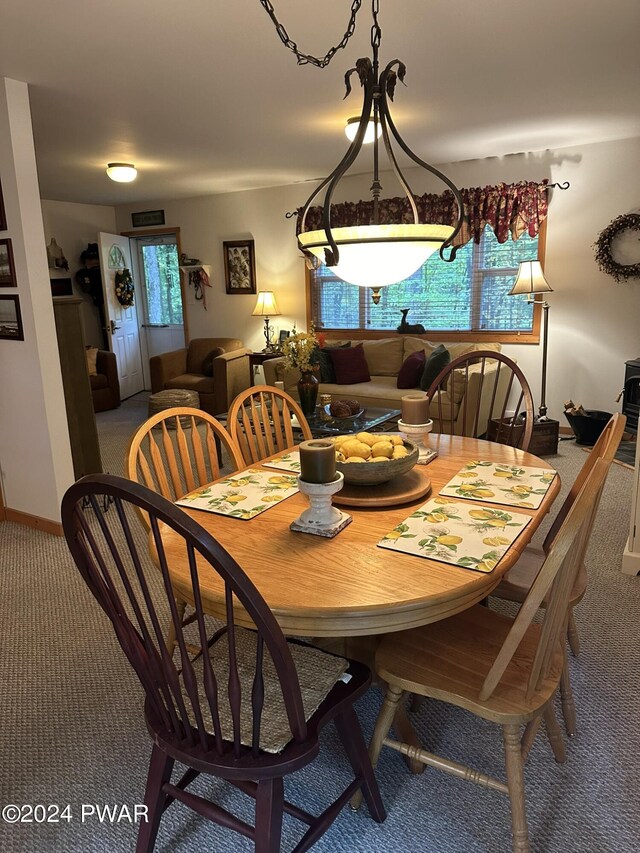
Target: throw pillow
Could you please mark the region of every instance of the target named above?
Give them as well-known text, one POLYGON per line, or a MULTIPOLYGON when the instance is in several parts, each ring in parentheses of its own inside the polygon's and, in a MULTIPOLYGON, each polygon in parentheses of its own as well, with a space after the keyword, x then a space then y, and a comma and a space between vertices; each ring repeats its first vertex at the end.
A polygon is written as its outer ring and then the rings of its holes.
POLYGON ((403 363, 397 377, 397 389, 407 389, 419 387, 426 363, 426 353, 422 350, 410 354, 403 363))
POLYGON ((89 376, 93 376, 97 375, 96 361, 97 361, 98 348, 96 347, 87 346, 85 350, 86 354, 87 364, 89 376))
POLYGON ((449 352, 442 343, 433 350, 433 351, 426 361, 420 384, 422 390, 427 391, 434 380, 445 366, 452 360, 449 352))
POLYGON ((320 366, 320 382, 327 383, 336 383, 335 373, 330 353, 334 349, 344 349, 352 347, 350 343, 346 343, 337 347, 330 347, 318 348, 314 351, 315 357, 315 362, 320 366))
POLYGON ((202 371, 205 376, 212 377, 213 375, 213 360, 218 356, 224 353, 224 350, 219 347, 211 350, 205 357, 203 361, 202 367, 202 371))
POLYGON ((370 375, 362 344, 344 349, 340 349, 330 350, 330 355, 335 373, 335 378, 336 384, 342 384, 347 385, 370 381, 370 375))

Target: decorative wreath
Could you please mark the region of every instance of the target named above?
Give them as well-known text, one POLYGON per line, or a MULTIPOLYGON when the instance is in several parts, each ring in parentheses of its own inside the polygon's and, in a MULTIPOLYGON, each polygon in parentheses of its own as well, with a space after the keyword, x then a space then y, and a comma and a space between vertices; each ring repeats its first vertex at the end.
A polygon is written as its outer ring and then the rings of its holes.
POLYGON ((618 281, 640 276, 640 263, 630 264, 622 264, 614 260, 611 250, 613 242, 618 236, 627 231, 640 231, 640 213, 629 213, 616 218, 601 232, 595 244, 595 258, 600 270, 612 276, 618 281))
POLYGON ((119 303, 125 307, 131 307, 134 303, 134 285, 131 273, 127 268, 115 273, 115 293, 119 303))

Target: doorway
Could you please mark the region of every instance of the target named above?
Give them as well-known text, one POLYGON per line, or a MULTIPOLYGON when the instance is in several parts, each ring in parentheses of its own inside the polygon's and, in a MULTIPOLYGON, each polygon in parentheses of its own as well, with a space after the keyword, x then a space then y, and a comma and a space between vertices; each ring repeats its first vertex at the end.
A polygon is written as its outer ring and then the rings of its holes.
POLYGON ((140 303, 141 311, 140 324, 145 376, 145 387, 150 387, 149 366, 149 359, 156 355, 183 348, 185 344, 184 314, 180 276, 177 238, 175 234, 156 234, 131 238, 137 262, 137 270, 141 296, 140 303))

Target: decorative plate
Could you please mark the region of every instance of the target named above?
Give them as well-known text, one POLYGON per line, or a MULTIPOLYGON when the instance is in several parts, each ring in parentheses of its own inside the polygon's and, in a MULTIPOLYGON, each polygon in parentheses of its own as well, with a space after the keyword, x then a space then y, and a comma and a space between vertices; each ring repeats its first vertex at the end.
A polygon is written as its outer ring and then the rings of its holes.
POLYGON ((325 413, 334 420, 339 421, 343 421, 350 420, 354 419, 363 415, 365 411, 364 407, 360 409, 357 413, 348 415, 348 416, 339 417, 331 414, 330 408, 331 404, 325 404, 324 409, 325 413))

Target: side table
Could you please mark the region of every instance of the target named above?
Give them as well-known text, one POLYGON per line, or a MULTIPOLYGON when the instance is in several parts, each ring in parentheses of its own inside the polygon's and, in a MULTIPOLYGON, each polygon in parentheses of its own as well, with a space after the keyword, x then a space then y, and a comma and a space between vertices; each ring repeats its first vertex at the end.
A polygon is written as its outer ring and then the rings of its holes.
POLYGON ((282 352, 278 351, 262 351, 258 352, 253 352, 249 354, 250 385, 255 385, 255 368, 262 365, 265 361, 274 358, 282 357, 282 352))

